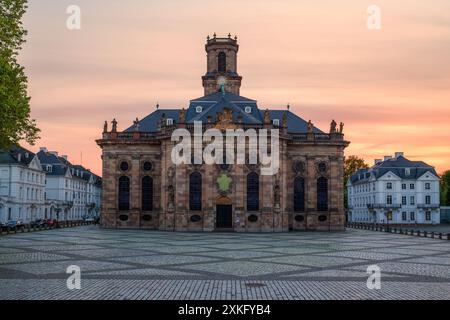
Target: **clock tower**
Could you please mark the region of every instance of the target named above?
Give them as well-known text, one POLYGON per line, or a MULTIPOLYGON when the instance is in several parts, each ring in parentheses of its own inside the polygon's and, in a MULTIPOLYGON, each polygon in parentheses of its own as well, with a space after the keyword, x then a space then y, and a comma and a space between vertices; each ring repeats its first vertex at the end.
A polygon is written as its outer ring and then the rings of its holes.
POLYGON ((237 43, 237 36, 233 39, 229 33, 228 38, 217 38, 215 33, 211 39, 208 35, 206 46, 205 47, 207 54, 207 73, 202 78, 204 90, 204 94, 207 95, 223 90, 234 94, 239 95, 242 77, 237 74, 237 54, 239 47, 237 43))

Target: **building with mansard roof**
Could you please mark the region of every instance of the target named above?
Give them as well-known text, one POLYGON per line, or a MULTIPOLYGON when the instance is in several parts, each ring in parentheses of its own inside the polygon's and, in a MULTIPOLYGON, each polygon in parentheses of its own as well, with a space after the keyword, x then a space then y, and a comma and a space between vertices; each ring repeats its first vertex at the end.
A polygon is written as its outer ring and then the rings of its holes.
POLYGON ((402 152, 397 152, 394 157, 390 156, 385 156, 384 160, 376 159, 374 164, 371 168, 359 170, 349 178, 347 185, 348 190, 349 222, 375 223, 399 225, 434 224, 440 224, 440 191, 439 176, 433 167, 421 161, 412 161, 406 158, 402 152))
MULTIPOLYGON (((242 79, 237 70, 237 54, 239 47, 236 38, 208 38, 205 46, 207 57, 206 73, 202 78, 203 96, 189 101, 185 108, 164 109, 157 106, 153 112, 120 131, 116 121, 112 120, 112 128, 105 122, 102 137, 96 141, 102 149, 103 179, 101 223, 106 228, 136 228, 178 231, 206 231, 223 230, 239 232, 283 232, 291 230, 343 230, 345 222, 343 202, 344 192, 343 177, 344 150, 350 143, 343 138, 343 124, 338 125, 333 119, 329 132, 324 132, 288 109, 278 110, 259 106, 256 100, 243 97, 240 92, 242 79), (279 152, 270 154, 279 158, 279 170, 271 175, 262 174, 262 163, 248 161, 250 148, 246 148, 244 163, 232 162, 211 164, 187 161, 182 163, 173 162, 172 152, 175 142, 171 139, 178 128, 194 134, 196 124, 201 123, 202 130, 217 129, 224 133, 230 130, 252 130, 260 134, 263 129, 279 133, 279 152)), ((275 147, 270 140, 269 150, 275 147)), ((233 152, 232 160, 236 159, 233 152)))

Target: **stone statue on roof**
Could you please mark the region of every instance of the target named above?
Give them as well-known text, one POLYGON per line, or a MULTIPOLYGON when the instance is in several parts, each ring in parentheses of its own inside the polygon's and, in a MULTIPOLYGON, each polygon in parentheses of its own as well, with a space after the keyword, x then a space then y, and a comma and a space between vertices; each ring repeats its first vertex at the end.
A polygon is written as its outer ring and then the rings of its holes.
POLYGON ((106 121, 104 122, 103 133, 107 133, 108 131, 108 122, 106 121))
POLYGON ((264 124, 270 124, 270 114, 268 109, 267 108, 264 112, 264 124))
POLYGON ((340 126, 339 133, 341 133, 342 135, 344 127, 344 123, 342 122, 340 122, 340 126))
POLYGON ((186 114, 186 110, 184 108, 180 111, 179 118, 179 123, 185 123, 186 114))
POLYGON ((335 120, 333 119, 330 125, 330 133, 334 133, 338 132, 336 130, 337 124, 335 120))
POLYGON ((117 122, 115 118, 114 118, 112 122, 112 132, 117 132, 117 122))
POLYGON ((313 133, 313 127, 314 127, 312 122, 310 119, 308 122, 307 129, 307 133, 313 133))
POLYGON ((139 125, 139 120, 137 117, 136 119, 133 123, 134 125, 134 129, 135 131, 139 131, 140 123, 139 125))

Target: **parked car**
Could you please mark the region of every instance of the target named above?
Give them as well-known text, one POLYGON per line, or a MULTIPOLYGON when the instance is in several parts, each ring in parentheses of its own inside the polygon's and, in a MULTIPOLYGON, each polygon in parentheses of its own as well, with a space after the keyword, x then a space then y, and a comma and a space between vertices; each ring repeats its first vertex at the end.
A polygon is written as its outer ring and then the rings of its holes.
POLYGON ((15 231, 23 230, 25 229, 25 225, 22 221, 18 220, 10 220, 6 222, 6 230, 15 231))
POLYGON ((46 225, 51 228, 53 228, 57 226, 57 220, 53 219, 49 219, 46 221, 46 225))
POLYGON ((38 219, 36 220, 31 222, 30 225, 30 226, 35 228, 44 227, 47 225, 47 221, 42 219, 38 219))
POLYGON ((93 218, 84 218, 84 221, 87 222, 93 222, 96 220, 93 218))

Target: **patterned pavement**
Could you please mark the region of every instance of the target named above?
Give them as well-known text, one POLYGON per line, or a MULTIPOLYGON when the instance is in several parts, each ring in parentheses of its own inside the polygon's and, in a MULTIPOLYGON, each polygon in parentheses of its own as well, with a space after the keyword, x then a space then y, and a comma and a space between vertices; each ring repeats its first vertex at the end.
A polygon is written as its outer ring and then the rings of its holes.
POLYGON ((164 300, 193 299, 197 300, 210 299, 390 299, 450 299, 450 241, 351 229, 339 233, 316 232, 303 232, 276 234, 199 233, 178 233, 132 230, 105 230, 95 226, 85 226, 76 228, 61 229, 30 233, 23 233, 0 237, 0 299, 149 299, 164 300), (69 290, 65 284, 69 275, 65 271, 70 264, 81 267, 81 290, 69 290), (381 290, 369 290, 366 285, 368 277, 367 266, 375 264, 381 268, 381 290))

